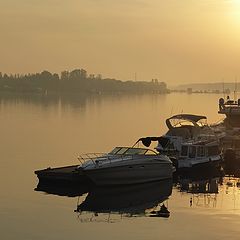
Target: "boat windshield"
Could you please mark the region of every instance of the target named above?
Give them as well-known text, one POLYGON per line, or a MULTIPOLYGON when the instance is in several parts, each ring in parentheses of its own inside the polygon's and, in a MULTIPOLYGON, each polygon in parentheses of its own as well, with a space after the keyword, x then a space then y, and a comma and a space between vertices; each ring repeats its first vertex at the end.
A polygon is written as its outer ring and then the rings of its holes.
POLYGON ((137 155, 135 154, 140 155, 144 155, 148 150, 147 149, 135 148, 129 148, 125 153, 125 154, 130 155, 137 155))
POLYGON ((115 148, 108 154, 113 155, 142 155, 155 154, 157 153, 149 149, 139 148, 135 148, 121 147, 117 147, 115 148))
POLYGON ((110 152, 109 153, 109 154, 114 155, 122 148, 120 147, 116 147, 110 152))

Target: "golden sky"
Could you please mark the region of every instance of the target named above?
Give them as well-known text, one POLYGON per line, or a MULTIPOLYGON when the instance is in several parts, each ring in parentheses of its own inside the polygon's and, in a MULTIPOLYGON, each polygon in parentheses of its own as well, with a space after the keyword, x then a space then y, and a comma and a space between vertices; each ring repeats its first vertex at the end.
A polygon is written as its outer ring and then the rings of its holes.
POLYGON ((136 71, 138 80, 149 80, 153 78, 157 78, 170 84, 194 82, 206 82, 229 81, 234 81, 236 75, 240 81, 240 0, 123 0, 119 1, 115 0, 0 0, 0 72, 19 73, 38 72, 46 69, 52 72, 59 72, 65 69, 84 68, 90 73, 100 73, 105 77, 112 77, 124 80, 133 79, 136 71))

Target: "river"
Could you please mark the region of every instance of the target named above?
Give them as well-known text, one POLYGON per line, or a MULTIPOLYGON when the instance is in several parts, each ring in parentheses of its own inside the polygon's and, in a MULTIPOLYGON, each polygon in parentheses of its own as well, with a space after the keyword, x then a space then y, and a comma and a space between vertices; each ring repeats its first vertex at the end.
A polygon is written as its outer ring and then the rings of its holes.
POLYGON ((167 130, 164 120, 174 114, 187 113, 206 115, 210 124, 216 122, 224 117, 217 113, 218 109, 218 99, 222 96, 215 94, 194 94, 177 93, 164 95, 103 95, 83 97, 34 96, 30 95, 24 96, 6 95, 0 96, 0 147, 1 151, 0 190, 0 227, 1 239, 7 240, 12 239, 24 240, 41 239, 50 240, 59 239, 116 239, 186 239, 238 239, 240 232, 239 224, 240 214, 240 198, 239 179, 226 177, 222 179, 214 176, 210 178, 199 181, 191 179, 184 179, 174 183, 158 183, 129 188, 117 189, 96 189, 92 191, 93 199, 101 193, 103 203, 109 202, 109 206, 118 201, 133 207, 138 204, 143 204, 144 200, 164 202, 170 212, 169 218, 150 217, 149 214, 131 214, 124 212, 113 211, 109 213, 99 213, 88 211, 79 213, 74 211, 78 205, 89 200, 90 196, 85 192, 79 197, 60 196, 53 194, 47 194, 42 191, 35 191, 38 181, 33 171, 51 166, 60 166, 78 164, 77 156, 82 153, 93 152, 107 152, 116 146, 123 145, 131 145, 139 138, 145 136, 159 136, 167 130), (133 195, 135 200, 128 199, 129 192, 133 195), (151 199, 144 199, 147 195, 151 199))

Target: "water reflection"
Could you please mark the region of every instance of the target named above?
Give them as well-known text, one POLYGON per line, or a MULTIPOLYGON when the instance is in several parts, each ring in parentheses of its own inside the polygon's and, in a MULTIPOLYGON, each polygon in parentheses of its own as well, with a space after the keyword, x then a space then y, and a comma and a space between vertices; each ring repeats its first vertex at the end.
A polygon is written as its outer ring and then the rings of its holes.
POLYGON ((80 184, 81 183, 76 184, 70 183, 66 183, 62 182, 58 184, 58 183, 51 182, 53 183, 45 183, 39 182, 37 186, 34 190, 37 191, 43 192, 49 194, 57 195, 58 196, 77 197, 81 196, 84 194, 89 192, 90 190, 91 185, 86 183, 80 184))
POLYGON ((223 179, 221 178, 223 177, 215 177, 213 178, 202 179, 196 180, 185 178, 179 179, 179 181, 176 186, 177 189, 181 192, 185 192, 189 194, 189 203, 190 207, 195 206, 214 207, 212 208, 216 207, 217 201, 217 196, 219 193, 219 184, 222 184, 223 179))
MULTIPOLYGON (((110 101, 111 102, 119 102, 120 99, 130 100, 134 100, 138 101, 146 96, 142 94, 99 94, 101 95, 95 94, 87 94, 83 93, 79 94, 38 94, 28 93, 22 94, 18 93, 12 94, 14 93, 6 93, 0 92, 0 104, 2 106, 11 104, 14 105, 20 104, 31 105, 35 105, 43 107, 57 107, 66 108, 86 108, 87 105, 96 105, 96 107, 100 107, 102 105, 106 102, 110 101)), ((158 98, 164 99, 166 95, 157 95, 158 98)), ((156 100, 156 96, 150 96, 153 101, 156 100)))
POLYGON ((162 207, 161 203, 168 199, 172 192, 172 180, 165 180, 163 181, 133 185, 126 186, 110 187, 95 187, 91 189, 86 198, 83 202, 78 205, 76 211, 82 214, 85 212, 94 212, 96 216, 100 213, 116 213, 130 217, 135 216, 165 216, 167 212, 169 217, 169 212, 162 207), (163 213, 161 214, 160 209, 163 213))
POLYGON ((57 108, 67 108, 69 107, 76 108, 76 107, 85 109, 84 108, 86 107, 88 101, 91 101, 92 97, 91 95, 87 95, 83 94, 80 95, 76 94, 62 94, 64 95, 52 94, 48 95, 42 94, 16 94, 0 93, 0 105, 4 106, 9 105, 17 105, 21 104, 28 105, 33 105, 40 106, 44 108, 52 107, 57 108))
POLYGON ((80 199, 78 199, 78 203, 75 211, 78 215, 79 218, 87 214, 92 212, 94 217, 96 217, 104 213, 118 214, 130 217, 137 216, 162 217, 169 217, 170 213, 166 206, 167 205, 160 204, 168 199, 172 192, 172 179, 142 184, 120 186, 99 187, 89 184, 67 184, 39 183, 35 189, 35 191, 39 191, 54 195, 72 197, 81 196, 87 192, 86 199, 79 203, 80 199))
POLYGON ((71 184, 60 185, 52 184, 38 184, 36 191, 42 191, 46 193, 61 196, 78 197, 77 204, 74 211, 79 221, 84 222, 115 222, 126 218, 135 217, 161 217, 168 218, 173 210, 179 195, 185 194, 184 201, 180 200, 184 207, 189 207, 195 209, 212 208, 221 210, 236 209, 240 209, 240 179, 235 177, 224 177, 213 172, 214 174, 199 178, 180 175, 175 177, 174 182, 170 179, 161 181, 142 184, 120 186, 102 187, 87 183, 79 184, 75 185, 71 184), (172 190, 174 193, 172 197, 172 190), (169 197, 171 201, 168 201, 169 197))
POLYGON ((201 194, 201 193, 205 194, 209 193, 210 194, 214 193, 215 194, 219 193, 218 192, 218 184, 222 182, 222 179, 220 178, 214 178, 210 179, 203 179, 199 180, 185 179, 180 179, 177 185, 177 189, 178 187, 179 191, 184 192, 196 194, 201 194))

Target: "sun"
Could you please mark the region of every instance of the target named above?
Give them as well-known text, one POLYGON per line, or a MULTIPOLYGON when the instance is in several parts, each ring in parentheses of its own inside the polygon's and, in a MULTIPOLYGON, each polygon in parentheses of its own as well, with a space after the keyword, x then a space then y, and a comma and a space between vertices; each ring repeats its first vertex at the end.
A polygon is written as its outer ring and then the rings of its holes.
POLYGON ((240 0, 230 0, 229 3, 231 3, 231 8, 230 13, 231 17, 235 23, 235 24, 239 25, 240 23, 240 0))
POLYGON ((230 2, 232 3, 232 7, 234 11, 238 11, 239 13, 240 9, 240 0, 231 0, 230 2))

